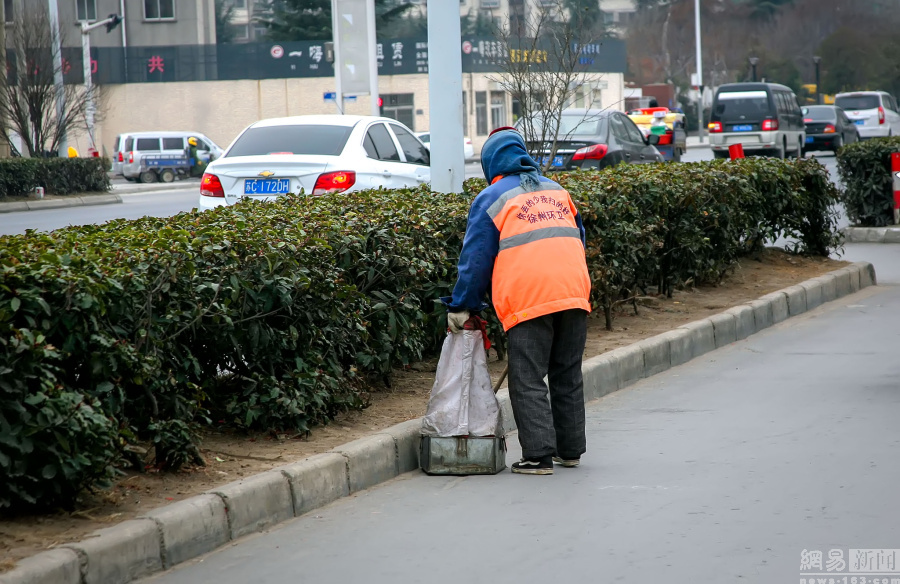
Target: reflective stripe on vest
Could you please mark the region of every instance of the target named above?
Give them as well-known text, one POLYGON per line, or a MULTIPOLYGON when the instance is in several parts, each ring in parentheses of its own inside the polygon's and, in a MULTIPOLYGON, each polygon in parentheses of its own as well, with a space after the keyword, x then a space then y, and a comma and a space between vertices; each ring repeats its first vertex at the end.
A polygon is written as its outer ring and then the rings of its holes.
POLYGON ((499 251, 533 242, 538 240, 559 237, 571 237, 577 239, 580 243, 581 239, 580 230, 576 227, 546 227, 508 237, 500 241, 499 251))
POLYGON ((527 192, 539 193, 543 191, 559 191, 559 186, 551 183, 540 183, 539 188, 533 191, 526 191, 520 186, 513 188, 499 196, 495 202, 489 207, 487 211, 491 219, 495 219, 500 212, 509 201, 514 198, 527 192))

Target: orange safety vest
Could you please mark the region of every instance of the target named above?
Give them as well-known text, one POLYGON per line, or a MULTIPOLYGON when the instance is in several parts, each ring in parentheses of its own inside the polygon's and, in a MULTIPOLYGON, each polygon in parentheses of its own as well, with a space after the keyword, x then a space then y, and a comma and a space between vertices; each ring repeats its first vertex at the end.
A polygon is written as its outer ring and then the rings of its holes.
POLYGON ((580 231, 575 220, 577 212, 568 192, 554 182, 541 182, 538 190, 526 193, 520 185, 501 194, 488 209, 488 213, 500 233, 498 254, 495 261, 492 278, 492 303, 505 331, 526 320, 569 309, 580 309, 590 312, 589 294, 591 286, 580 231))

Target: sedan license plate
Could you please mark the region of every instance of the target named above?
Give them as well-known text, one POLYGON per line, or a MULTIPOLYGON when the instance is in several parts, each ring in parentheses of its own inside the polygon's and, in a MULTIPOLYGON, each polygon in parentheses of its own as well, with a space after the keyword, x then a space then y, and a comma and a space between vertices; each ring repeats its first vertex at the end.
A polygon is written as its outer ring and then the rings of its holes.
POLYGON ((748 131, 752 131, 754 126, 750 125, 735 125, 737 126, 733 126, 733 131, 740 132, 748 131))
POLYGON ((245 179, 244 184, 244 194, 249 195, 259 195, 282 194, 286 194, 290 192, 290 179, 284 178, 278 179, 245 179))
MULTIPOLYGON (((564 163, 563 156, 558 155, 553 157, 552 167, 563 167, 564 163)), ((542 159, 542 165, 546 165, 550 157, 544 156, 542 159)))
POLYGON ((806 139, 806 143, 810 143, 814 142, 814 137, 812 136, 807 136, 806 139))
POLYGON ((863 119, 858 119, 860 120, 856 120, 853 122, 857 125, 863 125, 865 124, 865 120, 863 119))

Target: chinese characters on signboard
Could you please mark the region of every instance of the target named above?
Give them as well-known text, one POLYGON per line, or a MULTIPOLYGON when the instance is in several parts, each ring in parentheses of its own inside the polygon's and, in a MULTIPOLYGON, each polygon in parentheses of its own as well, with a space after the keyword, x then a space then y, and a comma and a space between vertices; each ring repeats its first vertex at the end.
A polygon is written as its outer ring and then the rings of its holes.
MULTIPOLYGON (((219 80, 330 77, 334 75, 334 65, 326 58, 324 42, 318 41, 297 41, 277 43, 243 43, 216 45, 157 46, 141 47, 93 47, 92 71, 98 84, 219 80)), ((554 56, 541 46, 510 48, 498 40, 468 37, 460 41, 463 72, 502 72, 509 64, 526 63, 541 67, 552 65, 554 56)), ((428 74, 428 39, 404 38, 400 39, 382 39, 374 45, 378 72, 383 75, 428 74)), ((618 40, 606 40, 602 43, 574 45, 586 70, 601 72, 623 72, 625 68, 625 44, 618 40)), ((82 83, 80 50, 66 48, 63 55, 70 69, 65 78, 67 83, 82 83)), ((347 79, 354 77, 347 69, 347 79)), ((12 54, 9 62, 15 64, 12 54)))

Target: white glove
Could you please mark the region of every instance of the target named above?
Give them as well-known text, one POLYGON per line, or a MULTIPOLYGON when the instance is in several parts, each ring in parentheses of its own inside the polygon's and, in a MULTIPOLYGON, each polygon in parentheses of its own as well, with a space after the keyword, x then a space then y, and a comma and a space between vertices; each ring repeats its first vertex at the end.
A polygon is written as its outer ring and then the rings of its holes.
POLYGON ((462 311, 460 312, 449 312, 447 316, 448 328, 452 333, 462 332, 465 322, 469 319, 470 315, 468 311, 462 311))

